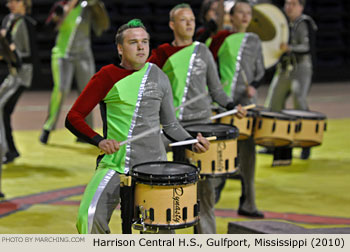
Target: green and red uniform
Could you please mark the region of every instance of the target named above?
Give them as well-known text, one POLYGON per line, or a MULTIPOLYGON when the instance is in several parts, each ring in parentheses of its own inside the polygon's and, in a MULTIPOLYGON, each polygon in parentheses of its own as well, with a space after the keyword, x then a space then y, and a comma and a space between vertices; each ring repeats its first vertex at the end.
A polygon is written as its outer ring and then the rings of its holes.
POLYGON ((104 139, 114 139, 119 142, 130 138, 150 129, 159 128, 159 130, 140 139, 121 146, 118 152, 109 155, 105 154, 98 157, 96 173, 87 187, 80 207, 77 226, 80 233, 109 233, 108 223, 112 213, 119 202, 119 174, 127 173, 134 165, 150 161, 165 161, 167 157, 160 133, 160 124, 162 124, 164 133, 172 139, 178 141, 192 138, 180 125, 175 117, 172 94, 168 78, 158 67, 148 62, 140 71, 127 70, 113 65, 104 66, 99 72, 94 75, 69 112, 66 119, 66 127, 75 135, 96 146, 104 139), (98 103, 100 104, 103 126, 103 137, 89 127, 84 119, 98 103))

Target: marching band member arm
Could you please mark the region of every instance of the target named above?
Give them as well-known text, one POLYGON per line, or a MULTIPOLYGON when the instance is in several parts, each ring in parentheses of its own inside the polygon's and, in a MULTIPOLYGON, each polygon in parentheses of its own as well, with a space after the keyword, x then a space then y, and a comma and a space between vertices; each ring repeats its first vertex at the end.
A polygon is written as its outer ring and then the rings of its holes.
POLYGON ((83 91, 77 99, 67 115, 65 123, 66 128, 70 130, 73 134, 91 144, 97 146, 104 138, 92 129, 91 130, 90 126, 83 120, 106 95, 114 84, 112 78, 101 69, 100 71, 93 76, 83 91))
POLYGON ((228 109, 229 110, 233 109, 234 105, 232 99, 228 97, 222 88, 222 85, 217 71, 216 64, 214 60, 213 56, 209 50, 206 46, 204 46, 205 50, 205 61, 207 65, 207 84, 209 91, 210 95, 214 101, 218 103, 219 105, 228 109))
POLYGON ((308 53, 310 50, 310 44, 308 27, 306 23, 307 22, 303 22, 299 23, 295 34, 295 38, 292 39, 296 41, 295 45, 292 41, 292 43, 288 45, 290 51, 296 53, 308 53))
POLYGON ((261 42, 259 39, 259 42, 257 46, 257 54, 258 54, 257 58, 255 62, 255 69, 254 78, 252 82, 249 84, 252 86, 256 89, 259 87, 265 74, 265 69, 263 56, 261 42))
POLYGON ((163 79, 162 82, 161 80, 164 95, 162 99, 160 110, 160 122, 162 125, 164 134, 173 142, 177 141, 181 141, 191 139, 193 139, 189 133, 185 131, 176 118, 175 114, 175 110, 173 104, 173 97, 171 88, 170 83, 168 79, 163 72, 159 72, 163 79))
MULTIPOLYGON (((168 79, 162 71, 160 75, 163 75, 164 80, 160 82, 165 85, 162 86, 164 95, 162 99, 160 110, 160 123, 162 124, 163 128, 164 135, 173 142, 187 140, 194 138, 182 127, 178 121, 175 116, 175 111, 173 105, 173 98, 170 83, 168 79)), ((186 148, 198 153, 202 153, 206 152, 209 148, 209 141, 205 138, 199 133, 197 136, 198 143, 186 146, 186 148)))

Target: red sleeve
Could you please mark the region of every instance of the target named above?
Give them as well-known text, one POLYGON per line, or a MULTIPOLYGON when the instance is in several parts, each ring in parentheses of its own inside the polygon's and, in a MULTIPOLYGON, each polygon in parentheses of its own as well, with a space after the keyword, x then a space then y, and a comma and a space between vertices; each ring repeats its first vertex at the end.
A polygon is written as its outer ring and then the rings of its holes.
POLYGON ((65 124, 68 129, 75 135, 80 138, 88 142, 97 146, 99 142, 104 138, 92 129, 90 127, 84 120, 84 119, 95 107, 99 102, 103 100, 106 95, 117 81, 125 77, 131 73, 131 71, 118 71, 116 67, 112 65, 103 68, 91 78, 89 82, 75 102, 70 110, 67 115, 65 124))
POLYGON ((161 69, 162 69, 168 58, 172 55, 185 47, 186 46, 179 47, 175 47, 169 44, 170 43, 166 43, 161 45, 157 48, 152 50, 151 56, 149 57, 148 62, 154 63, 155 64, 161 69))
POLYGON ((162 50, 162 47, 158 47, 158 48, 152 50, 151 56, 149 57, 148 62, 156 64, 161 70, 167 59, 167 57, 164 50, 162 50))
POLYGON ((212 37, 212 41, 209 47, 209 48, 212 53, 214 57, 215 61, 217 61, 217 59, 218 55, 217 55, 220 48, 222 44, 226 38, 228 36, 232 34, 232 32, 225 30, 218 32, 217 34, 212 37))

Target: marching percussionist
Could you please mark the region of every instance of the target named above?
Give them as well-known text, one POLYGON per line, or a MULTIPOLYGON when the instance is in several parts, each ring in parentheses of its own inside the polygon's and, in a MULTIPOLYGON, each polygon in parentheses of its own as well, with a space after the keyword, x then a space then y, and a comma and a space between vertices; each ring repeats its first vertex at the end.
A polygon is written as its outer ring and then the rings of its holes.
MULTIPOLYGON (((179 141, 192 138, 181 126, 176 119, 173 104, 173 98, 169 81, 166 75, 154 64, 145 62, 149 55, 149 35, 140 20, 132 20, 119 28, 116 37, 116 43, 118 54, 121 59, 120 65, 107 65, 94 75, 78 98, 69 112, 66 119, 66 126, 72 133, 86 141, 100 148, 103 153, 98 156, 96 172, 86 189, 79 210, 77 226, 79 233, 111 233, 108 224, 114 210, 119 202, 120 188, 120 174, 126 174, 135 164, 151 161, 163 161, 167 158, 165 149, 161 139, 160 130, 160 124, 162 124, 164 133, 171 139, 179 141), (99 102, 102 116, 104 136, 101 136, 90 128, 84 119, 99 102), (119 142, 133 137, 150 129, 157 129, 143 138, 120 146, 119 142)), ((201 153, 207 151, 210 143, 198 133, 197 139, 201 142, 192 146, 193 151, 201 153)), ((122 207, 122 216, 128 213, 123 213, 123 204, 122 207)))
MULTIPOLYGON (((209 47, 217 61, 222 85, 226 93, 233 98, 235 102, 244 105, 256 103, 257 99, 257 90, 263 77, 265 72, 260 38, 255 34, 246 32, 252 18, 252 7, 247 0, 238 0, 230 11, 230 18, 233 29, 232 31, 222 31, 211 38, 211 42, 209 47)), ((247 139, 238 141, 239 163, 242 192, 240 199, 238 213, 241 215, 263 218, 264 216, 262 212, 258 211, 255 202, 255 185, 254 181, 255 173, 255 143, 252 136, 247 139)), ((217 202, 225 183, 225 178, 217 190, 217 202)))
POLYGON ((32 4, 31 0, 8 0, 7 3, 10 13, 2 20, 1 30, 0 59, 6 61, 8 66, 9 72, 8 76, 4 79, 0 86, 0 181, 1 179, 1 167, 2 163, 9 163, 19 156, 18 152, 13 139, 11 123, 11 115, 19 98, 25 89, 30 87, 32 82, 36 60, 35 27, 36 22, 29 16, 32 4))
MULTIPOLYGON (((174 107, 180 106, 187 101, 207 92, 208 89, 210 96, 213 100, 229 110, 234 108, 234 104, 231 98, 226 95, 221 86, 216 67, 212 54, 204 44, 197 41, 193 42, 193 37, 195 30, 195 17, 189 4, 179 4, 172 8, 170 12, 170 17, 169 26, 173 31, 174 39, 170 44, 166 43, 153 50, 149 61, 158 65, 167 75, 170 81, 174 98, 174 107)), ((200 221, 196 228, 199 233, 216 233, 216 224, 214 212, 215 200, 215 184, 217 179, 211 178, 198 181, 198 197, 200 201, 200 221)), ((182 125, 186 125, 198 123, 211 123, 210 118, 212 114, 210 104, 212 100, 206 96, 176 112, 177 117, 182 125)), ((185 150, 181 148, 173 148, 174 161, 185 161, 185 150)), ((240 117, 244 112, 239 106, 239 108, 240 117)))
MULTIPOLYGON (((43 127, 40 140, 45 145, 48 141, 50 133, 55 128, 64 99, 69 92, 73 81, 73 77, 75 77, 79 94, 88 82, 91 77, 95 72, 95 64, 93 54, 91 48, 91 27, 97 36, 101 35, 103 31, 109 29, 109 18, 102 2, 98 0, 88 0, 86 1, 76 0, 57 2, 53 7, 45 24, 57 31, 56 39, 56 43, 51 52, 51 68, 54 85, 48 110, 48 115, 43 127)), ((87 119, 88 124, 92 127, 92 117, 90 114, 87 119)))
MULTIPOLYGON (((265 104, 267 108, 278 112, 285 108, 285 103, 290 93, 292 94, 294 103, 294 108, 300 110, 308 110, 308 106, 306 98, 309 91, 312 79, 313 69, 313 60, 315 37, 315 31, 317 30, 317 26, 311 17, 303 14, 303 11, 307 0, 285 0, 284 10, 289 20, 290 35, 289 42, 281 44, 281 50, 285 52, 285 54, 281 59, 269 89, 265 104)), ((302 159, 308 159, 310 154, 310 148, 303 148, 301 156, 302 159)), ((289 155, 282 154, 290 159, 291 157, 291 149, 289 149, 289 155)), ((290 162, 282 163, 283 164, 290 164, 290 162)))

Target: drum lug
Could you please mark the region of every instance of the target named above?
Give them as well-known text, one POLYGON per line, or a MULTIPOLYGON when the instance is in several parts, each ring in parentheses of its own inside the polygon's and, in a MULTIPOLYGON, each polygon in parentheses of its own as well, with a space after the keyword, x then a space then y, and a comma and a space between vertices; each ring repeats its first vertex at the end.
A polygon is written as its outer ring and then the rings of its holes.
POLYGON ((150 211, 145 209, 144 208, 143 206, 139 206, 139 218, 135 223, 134 221, 133 225, 132 225, 135 230, 146 231, 147 231, 147 229, 144 222, 145 219, 149 219, 150 217, 150 211))

